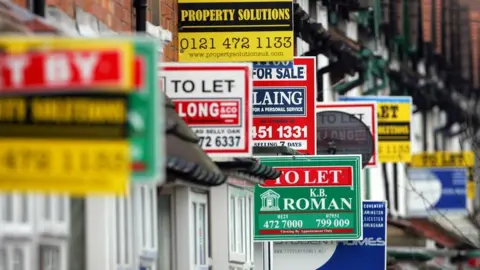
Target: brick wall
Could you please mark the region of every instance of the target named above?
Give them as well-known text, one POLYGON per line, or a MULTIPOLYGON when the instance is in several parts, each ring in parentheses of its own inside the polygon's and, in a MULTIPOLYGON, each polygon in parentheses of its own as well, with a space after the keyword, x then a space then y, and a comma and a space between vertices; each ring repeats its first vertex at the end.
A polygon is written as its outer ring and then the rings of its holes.
POLYGON ((170 31, 172 34, 172 42, 166 45, 164 49, 164 61, 178 61, 178 54, 177 43, 178 39, 177 22, 177 0, 158 0, 161 1, 160 9, 161 13, 160 26, 165 29, 170 31))

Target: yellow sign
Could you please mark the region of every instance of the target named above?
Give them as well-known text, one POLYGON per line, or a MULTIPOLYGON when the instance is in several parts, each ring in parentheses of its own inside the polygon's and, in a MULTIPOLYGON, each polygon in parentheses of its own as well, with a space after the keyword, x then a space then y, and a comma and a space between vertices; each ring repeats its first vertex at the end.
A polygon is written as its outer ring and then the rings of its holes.
POLYGON ((102 94, 55 94, 43 96, 0 97, 0 191, 56 192, 79 196, 94 193, 111 193, 120 195, 126 193, 131 171, 130 149, 127 137, 127 123, 128 105, 127 94, 107 93, 102 94))
POLYGON ((136 89, 134 78, 134 45, 131 39, 109 38, 103 38, 99 39, 55 37, 29 36, 1 36, 0 45, 3 54, 10 55, 23 54, 35 60, 21 66, 15 71, 24 73, 13 86, 8 84, 8 80, 1 82, 5 93, 11 87, 25 90, 31 88, 44 88, 46 92, 58 82, 52 82, 52 76, 45 70, 47 65, 67 72, 62 76, 56 76, 55 79, 62 79, 62 87, 64 92, 70 88, 78 88, 75 90, 83 90, 90 87, 95 89, 132 91, 136 89), (57 61, 53 67, 47 56, 54 51, 57 61), (32 52, 42 52, 42 55, 35 56, 32 52), (33 73, 37 74, 33 78, 29 75, 33 73))
POLYGON ((473 200, 475 199, 476 189, 476 182, 474 181, 468 181, 467 184, 467 198, 471 200, 473 200))
POLYGON ((126 194, 130 176, 130 154, 128 142, 124 140, 96 141, 79 140, 21 139, 9 139, 1 138, 0 143, 0 191, 50 192, 64 193, 79 196, 95 193, 103 193, 126 194))
POLYGON ((280 0, 254 1, 248 2, 237 0, 232 1, 208 0, 178 0, 179 15, 178 22, 179 32, 178 36, 179 62, 235 62, 272 61, 291 61, 294 56, 293 11, 292 0, 280 0))
POLYGON ((475 156, 474 152, 470 151, 465 152, 440 152, 424 153, 416 154, 412 155, 411 166, 419 168, 428 167, 441 167, 460 168, 475 167, 475 156))
POLYGON ((398 102, 386 102, 379 100, 377 102, 378 130, 379 152, 379 160, 382 162, 410 162, 411 156, 411 129, 412 104, 410 99, 409 101, 403 100, 398 100, 398 102))

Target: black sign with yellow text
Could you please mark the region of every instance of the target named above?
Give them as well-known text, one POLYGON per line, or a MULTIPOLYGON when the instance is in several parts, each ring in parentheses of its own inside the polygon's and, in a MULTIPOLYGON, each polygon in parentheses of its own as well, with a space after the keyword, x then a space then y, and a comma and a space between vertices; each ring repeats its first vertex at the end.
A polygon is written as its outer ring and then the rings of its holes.
POLYGON ((178 33, 179 62, 241 62, 264 61, 292 61, 294 54, 293 15, 293 6, 291 0, 248 1, 248 2, 238 0, 228 1, 198 0, 178 0, 178 33))

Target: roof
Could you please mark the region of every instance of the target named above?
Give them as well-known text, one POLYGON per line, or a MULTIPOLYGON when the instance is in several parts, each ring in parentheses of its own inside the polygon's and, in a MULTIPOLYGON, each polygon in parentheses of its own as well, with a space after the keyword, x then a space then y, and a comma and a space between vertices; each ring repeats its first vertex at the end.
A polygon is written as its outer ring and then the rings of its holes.
POLYGON ((170 176, 174 176, 186 181, 209 186, 214 186, 223 184, 227 179, 227 175, 225 175, 202 149, 198 144, 198 139, 196 135, 180 117, 175 111, 173 102, 165 95, 165 105, 166 109, 165 113, 166 121, 166 139, 167 159, 166 166, 167 172, 170 176))
POLYGON ((35 15, 27 10, 18 6, 12 2, 0 1, 0 31, 5 32, 16 33, 29 34, 34 33, 38 34, 41 33, 60 34, 60 32, 55 25, 48 23, 45 19, 35 15))
POLYGON ((282 173, 272 167, 259 163, 257 159, 253 158, 232 158, 224 161, 216 161, 216 163, 227 175, 244 179, 251 182, 258 184, 262 183, 266 180, 278 178, 282 173))

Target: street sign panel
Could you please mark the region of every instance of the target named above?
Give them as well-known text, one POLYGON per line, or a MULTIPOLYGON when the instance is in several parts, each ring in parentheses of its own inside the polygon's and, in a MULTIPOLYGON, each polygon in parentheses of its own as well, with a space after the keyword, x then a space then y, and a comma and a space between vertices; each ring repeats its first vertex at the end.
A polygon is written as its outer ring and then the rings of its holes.
POLYGON ((294 241, 274 242, 273 259, 275 270, 288 270, 298 268, 305 269, 328 270, 358 269, 359 270, 386 270, 387 250, 387 210, 385 201, 363 201, 363 239, 358 241, 342 241, 338 242, 334 241, 294 241))
POLYGON ((251 94, 252 84, 250 77, 251 64, 192 64, 164 63, 161 70, 160 81, 165 92, 174 102, 176 111, 196 134, 200 140, 199 145, 212 157, 252 156, 252 114, 251 110, 252 106, 251 94))
POLYGON ((129 40, 113 39, 89 39, 57 37, 31 37, 7 36, 0 39, 0 44, 2 48, 0 72, 0 94, 21 94, 39 92, 67 92, 72 91, 94 89, 111 90, 115 92, 120 90, 131 91, 135 90, 132 73, 134 57, 133 46, 129 40))
POLYGON ((467 186, 467 170, 464 168, 408 168, 407 175, 411 186, 406 190, 407 216, 412 217, 429 217, 437 215, 441 216, 447 214, 468 215, 466 190, 467 186))
POLYGON ((398 97, 392 96, 359 96, 355 97, 347 96, 340 96, 339 101, 360 102, 377 102, 378 132, 378 150, 379 162, 411 162, 411 140, 412 136, 411 131, 411 123, 413 107, 412 102, 412 98, 403 96, 398 97))
POLYGON ((253 134, 254 146, 286 146, 306 154, 316 155, 316 134, 315 129, 316 115, 315 111, 316 95, 316 70, 315 57, 296 57, 292 62, 280 62, 254 63, 253 70, 253 134))
POLYGON ((360 174, 362 166, 360 155, 333 155, 329 156, 294 156, 259 157, 260 162, 281 171, 282 175, 278 179, 268 180, 263 184, 255 187, 254 209, 255 213, 254 236, 254 241, 324 240, 358 240, 362 238, 362 210, 360 184, 360 174))
POLYGON ((28 38, 0 39, 3 51, 0 55, 2 59, 10 58, 13 52, 19 58, 35 62, 34 69, 41 74, 34 80, 24 78, 20 69, 16 69, 16 75, 9 81, 12 70, 2 70, 2 82, 8 81, 8 95, 0 95, 0 180, 0 191, 54 192, 79 196, 94 193, 126 194, 131 172, 130 146, 127 139, 128 93, 134 91, 132 69, 134 61, 130 56, 128 65, 113 61, 106 66, 105 72, 112 69, 120 69, 119 74, 128 78, 106 83, 103 77, 95 75, 93 64, 96 53, 119 50, 129 44, 133 51, 130 40, 115 39, 115 43, 108 39, 85 40, 41 37, 28 38), (91 62, 82 61, 82 68, 70 66, 65 62, 72 61, 79 64, 78 58, 90 56, 91 62), (40 59, 45 66, 41 67, 35 61, 40 59), (35 58, 39 54, 43 57, 35 58), (82 78, 79 84, 78 78, 82 78))
POLYGON ((255 0, 244 1, 240 0, 178 0, 178 43, 176 44, 179 49, 179 62, 242 62, 265 61, 290 61, 294 56, 294 46, 295 38, 293 32, 293 5, 292 0, 271 0, 267 1, 255 0))
MULTIPOLYGON (((373 150, 367 149, 368 153, 373 153, 367 164, 367 167, 376 167, 378 164, 378 147, 376 102, 333 102, 329 103, 316 103, 316 112, 337 111, 347 113, 363 122, 368 128, 373 139, 373 150)), ((353 143, 359 134, 355 134, 355 130, 350 127, 350 119, 335 119, 334 114, 323 117, 317 117, 317 139, 325 137, 325 132, 328 132, 330 136, 336 137, 338 139, 351 139, 353 143), (328 126, 326 131, 319 128, 323 125, 328 126), (334 128, 332 124, 338 125, 338 128, 334 128)), ((354 154, 352 153, 348 153, 336 152, 339 154, 354 154)), ((360 136, 364 136, 361 133, 360 136)))
POLYGON ((131 142, 133 181, 153 181, 159 184, 165 182, 164 171, 165 150, 164 145, 165 124, 163 95, 159 91, 157 72, 157 56, 158 44, 150 39, 135 38, 134 42, 136 59, 135 64, 135 79, 134 81, 138 88, 135 92, 131 93, 128 98, 129 104, 129 119, 130 127, 129 138, 131 142))

